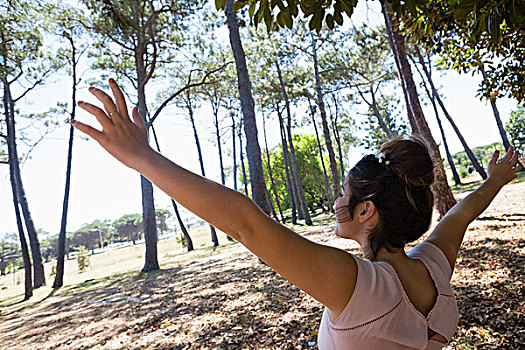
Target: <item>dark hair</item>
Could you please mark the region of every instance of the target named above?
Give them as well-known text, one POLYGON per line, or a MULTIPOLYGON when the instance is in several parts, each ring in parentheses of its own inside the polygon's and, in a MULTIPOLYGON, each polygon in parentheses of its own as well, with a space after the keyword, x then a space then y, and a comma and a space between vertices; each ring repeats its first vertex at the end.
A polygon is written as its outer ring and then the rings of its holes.
POLYGON ((373 155, 368 155, 362 158, 350 171, 346 179, 349 198, 349 209, 352 216, 357 204, 369 200, 375 204, 379 214, 379 222, 369 235, 369 245, 374 258, 380 248, 385 246, 389 251, 393 248, 403 248, 405 244, 417 240, 428 230, 431 222, 434 198, 430 188, 434 180, 433 170, 434 166, 424 142, 414 137, 393 139, 382 146, 379 156, 373 155))

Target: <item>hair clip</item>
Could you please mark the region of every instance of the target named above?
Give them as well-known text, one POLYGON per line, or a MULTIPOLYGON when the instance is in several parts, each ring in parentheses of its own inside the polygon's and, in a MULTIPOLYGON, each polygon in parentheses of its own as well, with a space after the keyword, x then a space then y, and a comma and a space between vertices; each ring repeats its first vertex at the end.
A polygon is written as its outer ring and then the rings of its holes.
POLYGON ((386 157, 387 157, 385 153, 383 152, 379 152, 376 157, 377 157, 379 163, 383 164, 388 165, 390 164, 390 160, 387 160, 386 157))

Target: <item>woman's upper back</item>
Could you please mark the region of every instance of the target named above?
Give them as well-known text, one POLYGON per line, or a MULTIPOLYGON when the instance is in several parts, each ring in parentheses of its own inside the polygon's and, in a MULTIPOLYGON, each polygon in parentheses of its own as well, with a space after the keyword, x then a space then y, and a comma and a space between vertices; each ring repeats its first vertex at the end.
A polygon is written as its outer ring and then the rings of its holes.
POLYGON ((456 329, 459 315, 453 293, 450 285, 451 269, 445 256, 438 247, 424 241, 409 252, 408 256, 421 261, 427 269, 434 284, 437 295, 433 306, 426 315, 419 311, 410 300, 394 268, 386 262, 374 262, 355 258, 358 268, 357 282, 352 297, 343 312, 334 321, 330 320, 329 311, 326 309, 322 319, 319 335, 319 346, 320 350, 333 349, 438 349, 449 342, 456 329))

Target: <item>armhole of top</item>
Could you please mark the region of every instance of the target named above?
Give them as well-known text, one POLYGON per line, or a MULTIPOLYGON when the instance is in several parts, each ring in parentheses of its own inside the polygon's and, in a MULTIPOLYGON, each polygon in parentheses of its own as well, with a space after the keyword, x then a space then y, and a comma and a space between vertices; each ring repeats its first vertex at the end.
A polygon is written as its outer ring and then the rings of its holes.
POLYGON ((424 241, 415 247, 421 246, 416 251, 416 255, 418 251, 426 252, 436 263, 440 269, 450 280, 453 272, 451 268, 450 264, 444 252, 436 245, 428 241, 424 241))

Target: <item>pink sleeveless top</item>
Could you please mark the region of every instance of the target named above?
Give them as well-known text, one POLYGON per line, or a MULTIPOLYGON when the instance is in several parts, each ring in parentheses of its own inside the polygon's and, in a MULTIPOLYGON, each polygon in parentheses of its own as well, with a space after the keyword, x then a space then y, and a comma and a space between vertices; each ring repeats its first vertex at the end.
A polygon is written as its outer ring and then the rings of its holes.
POLYGON ((358 269, 357 281, 354 292, 348 304, 338 318, 332 322, 326 307, 322 318, 318 338, 319 350, 382 349, 386 350, 395 349, 440 349, 450 341, 457 327, 459 316, 455 298, 450 283, 452 272, 446 256, 438 247, 428 242, 422 242, 412 249, 407 255, 412 258, 417 258, 425 265, 436 287, 438 293, 435 305, 426 317, 417 310, 409 300, 393 267, 385 262, 373 262, 355 257, 358 269), (433 337, 428 337, 428 328, 437 333, 433 337))

